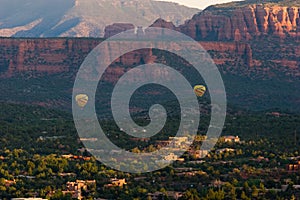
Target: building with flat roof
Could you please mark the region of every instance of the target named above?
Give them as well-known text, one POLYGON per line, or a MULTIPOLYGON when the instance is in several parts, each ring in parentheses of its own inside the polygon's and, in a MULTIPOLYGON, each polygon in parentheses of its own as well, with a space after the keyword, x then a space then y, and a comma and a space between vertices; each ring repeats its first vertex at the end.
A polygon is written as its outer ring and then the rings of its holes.
POLYGON ((83 199, 82 192, 83 191, 89 191, 89 187, 92 185, 96 185, 96 180, 76 180, 76 182, 67 182, 66 186, 67 188, 67 190, 62 192, 65 196, 67 194, 71 194, 71 195, 73 199, 77 199, 79 200, 83 199))
POLYGON ((114 178, 110 180, 111 183, 104 186, 107 187, 122 187, 127 184, 125 179, 120 179, 114 178))
POLYGON ((240 140, 239 136, 224 136, 223 138, 225 143, 236 143, 240 142, 240 140))

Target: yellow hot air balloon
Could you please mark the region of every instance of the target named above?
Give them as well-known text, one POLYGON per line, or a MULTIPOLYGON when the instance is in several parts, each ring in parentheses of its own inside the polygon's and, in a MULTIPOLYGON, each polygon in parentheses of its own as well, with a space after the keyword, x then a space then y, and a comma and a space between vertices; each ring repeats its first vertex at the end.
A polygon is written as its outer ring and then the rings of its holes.
POLYGON ((202 85, 197 85, 194 87, 194 91, 196 95, 196 96, 201 97, 205 94, 206 90, 206 87, 202 85))
POLYGON ((89 99, 87 95, 85 94, 78 94, 75 98, 76 101, 78 106, 82 108, 84 108, 88 102, 89 99))

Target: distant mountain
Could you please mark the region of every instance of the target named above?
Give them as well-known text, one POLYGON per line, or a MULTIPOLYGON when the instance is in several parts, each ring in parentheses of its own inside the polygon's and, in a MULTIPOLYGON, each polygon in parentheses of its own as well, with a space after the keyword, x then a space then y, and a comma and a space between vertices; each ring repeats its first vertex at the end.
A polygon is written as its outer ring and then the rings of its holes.
POLYGON ((197 9, 187 7, 174 3, 150 0, 62 0, 0 0, 0 36, 29 37, 99 37, 103 36, 104 27, 114 23, 132 23, 137 26, 148 26, 158 18, 162 18, 166 20, 171 21, 175 24, 180 25, 200 11, 197 9))

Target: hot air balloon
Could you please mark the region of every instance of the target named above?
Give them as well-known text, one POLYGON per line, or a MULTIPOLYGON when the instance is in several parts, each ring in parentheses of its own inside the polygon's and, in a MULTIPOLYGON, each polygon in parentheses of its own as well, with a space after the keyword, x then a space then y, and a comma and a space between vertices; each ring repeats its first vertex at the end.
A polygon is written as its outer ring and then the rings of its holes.
POLYGON ((88 102, 89 99, 87 95, 85 94, 78 94, 75 98, 76 101, 78 106, 82 108, 84 108, 88 102))
POLYGON ((194 87, 194 91, 196 95, 196 96, 201 97, 205 94, 206 90, 206 87, 202 85, 197 85, 194 87))

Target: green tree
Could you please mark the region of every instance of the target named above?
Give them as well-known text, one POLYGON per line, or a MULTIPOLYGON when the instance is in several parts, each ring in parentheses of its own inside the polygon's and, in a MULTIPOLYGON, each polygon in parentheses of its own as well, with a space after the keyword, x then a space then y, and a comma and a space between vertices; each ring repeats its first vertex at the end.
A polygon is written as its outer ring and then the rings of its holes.
POLYGON ((254 184, 252 187, 252 192, 251 196, 255 198, 257 198, 259 194, 259 192, 256 186, 254 184))
POLYGON ((200 200, 200 198, 196 189, 190 189, 188 190, 184 193, 183 198, 185 200, 200 200))
POLYGON ((244 200, 250 200, 250 199, 243 190, 241 194, 241 199, 244 200))
POLYGON ((250 190, 250 187, 247 181, 245 183, 244 181, 243 188, 243 190, 247 193, 245 194, 249 194, 250 190))

